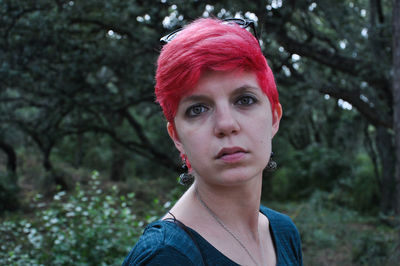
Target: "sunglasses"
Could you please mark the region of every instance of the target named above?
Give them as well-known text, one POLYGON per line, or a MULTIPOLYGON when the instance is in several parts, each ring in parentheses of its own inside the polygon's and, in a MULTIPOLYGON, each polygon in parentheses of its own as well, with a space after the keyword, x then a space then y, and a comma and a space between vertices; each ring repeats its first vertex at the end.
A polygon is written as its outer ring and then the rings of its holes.
MULTIPOLYGON (((223 25, 224 24, 236 24, 240 26, 241 28, 245 29, 249 27, 251 28, 257 40, 258 41, 259 41, 254 21, 249 19, 235 18, 229 18, 222 20, 223 25)), ((180 28, 164 36, 160 39, 160 45, 164 45, 172 41, 183 28, 180 28)))

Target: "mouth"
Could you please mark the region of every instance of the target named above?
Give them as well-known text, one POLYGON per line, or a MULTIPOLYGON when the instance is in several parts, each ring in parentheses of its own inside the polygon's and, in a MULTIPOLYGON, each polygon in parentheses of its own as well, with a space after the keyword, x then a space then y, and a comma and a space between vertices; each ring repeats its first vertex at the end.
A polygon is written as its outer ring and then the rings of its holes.
POLYGON ((230 157, 234 156, 243 155, 248 152, 247 151, 240 147, 231 147, 227 148, 224 148, 219 151, 216 157, 216 159, 221 159, 230 157))

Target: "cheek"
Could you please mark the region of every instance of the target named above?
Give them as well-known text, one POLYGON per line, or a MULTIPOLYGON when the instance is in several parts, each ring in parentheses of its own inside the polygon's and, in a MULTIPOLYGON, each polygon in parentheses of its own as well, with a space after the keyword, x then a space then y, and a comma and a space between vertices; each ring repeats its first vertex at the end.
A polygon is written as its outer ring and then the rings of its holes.
POLYGON ((198 154, 203 154, 205 149, 206 150, 207 145, 204 145, 205 141, 204 134, 201 133, 201 130, 194 130, 186 129, 181 131, 179 134, 184 151, 191 160, 192 157, 192 161, 198 154))
POLYGON ((257 123, 255 123, 255 127, 254 130, 262 142, 268 142, 271 140, 272 136, 272 121, 269 116, 264 116, 255 121, 261 121, 257 123))
POLYGON ((254 137, 257 141, 255 144, 259 147, 256 147, 257 153, 265 164, 268 162, 272 148, 271 146, 272 136, 272 124, 271 120, 267 119, 266 120, 264 116, 264 120, 258 120, 261 121, 265 121, 263 122, 258 124, 258 126, 254 128, 256 134, 254 137))

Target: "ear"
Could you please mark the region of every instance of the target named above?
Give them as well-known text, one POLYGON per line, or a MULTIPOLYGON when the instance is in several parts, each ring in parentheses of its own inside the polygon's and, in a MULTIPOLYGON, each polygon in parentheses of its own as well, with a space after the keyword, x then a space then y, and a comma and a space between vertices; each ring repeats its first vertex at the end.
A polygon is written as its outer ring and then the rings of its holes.
POLYGON ((275 108, 274 112, 273 113, 273 117, 272 134, 272 138, 278 131, 280 122, 282 115, 282 107, 280 103, 278 103, 275 108))
POLYGON ((185 154, 183 147, 183 145, 180 141, 175 128, 174 124, 173 124, 169 122, 167 124, 167 130, 169 135, 173 142, 174 142, 175 146, 181 154, 185 154))

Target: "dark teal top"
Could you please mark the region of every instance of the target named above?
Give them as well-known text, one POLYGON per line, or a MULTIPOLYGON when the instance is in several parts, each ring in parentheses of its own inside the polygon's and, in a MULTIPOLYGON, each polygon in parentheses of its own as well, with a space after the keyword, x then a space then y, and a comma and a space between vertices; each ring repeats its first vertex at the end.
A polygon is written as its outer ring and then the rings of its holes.
MULTIPOLYGON (((148 225, 137 243, 123 262, 123 266, 132 265, 234 265, 238 265, 219 251, 198 233, 189 227, 185 227, 187 232, 175 222, 169 221, 161 220, 152 223, 148 225)), ((302 260, 301 243, 299 233, 291 219, 286 215, 280 213, 261 205, 260 210, 269 220, 270 230, 276 253, 277 259, 277 265, 303 265, 302 260)))

